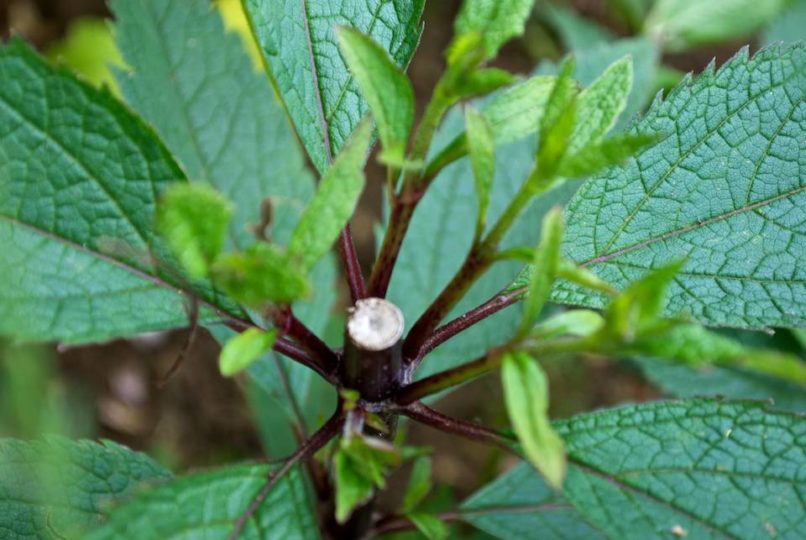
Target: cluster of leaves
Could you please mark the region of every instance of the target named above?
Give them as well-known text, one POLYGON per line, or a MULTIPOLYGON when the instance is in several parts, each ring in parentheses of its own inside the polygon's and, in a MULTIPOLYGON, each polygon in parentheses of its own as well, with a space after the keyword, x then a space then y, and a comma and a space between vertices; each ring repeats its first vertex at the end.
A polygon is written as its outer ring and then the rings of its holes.
MULTIPOLYGON (((649 95, 658 45, 642 39, 616 40, 559 10, 549 15, 569 42, 597 36, 557 66, 545 64, 525 80, 487 65, 506 41, 523 33, 533 0, 466 0, 456 22, 443 73, 419 121, 405 69, 418 43, 423 1, 376 0, 308 1, 244 0, 247 20, 238 19, 260 68, 204 0, 113 0, 117 46, 127 66, 115 68, 116 86, 126 105, 62 69, 54 69, 17 39, 0 49, 0 264, 8 285, 0 292, 0 333, 25 341, 83 343, 186 325, 189 315, 225 342, 220 359, 225 376, 246 370, 269 454, 289 451, 281 432, 301 434, 299 448, 280 466, 238 465, 176 479, 148 458, 110 443, 0 440, 0 530, 12 537, 160 538, 203 531, 205 536, 319 538, 313 491, 334 487, 331 505, 338 526, 350 527, 402 460, 415 458, 409 488, 398 511, 363 523, 375 534, 414 526, 430 539, 448 536, 444 521, 460 519, 501 538, 529 538, 539 529, 549 538, 796 537, 806 535, 803 417, 757 402, 696 398, 624 407, 550 422, 548 381, 540 365, 588 354, 633 359, 672 393, 684 394, 691 370, 717 369, 717 384, 701 393, 785 399, 784 407, 802 411, 806 366, 796 355, 704 326, 786 331, 806 327, 806 161, 806 49, 802 44, 773 46, 684 79, 626 129, 649 95), (391 298, 413 320, 403 344, 403 371, 419 374, 380 404, 342 388, 335 411, 311 389, 322 381, 341 388, 340 354, 319 339, 333 301, 330 251, 337 238, 353 300, 369 295, 391 298), (426 512, 423 503, 431 488, 429 457, 391 442, 397 415, 503 447, 527 459, 445 516, 426 512), (388 216, 379 256, 366 285, 355 260, 348 224, 364 186, 364 167, 373 137, 373 121, 387 174, 388 216), (498 368, 514 437, 436 413, 421 400, 498 368), (298 140, 321 177, 315 188, 298 140), (307 424, 331 417, 307 439, 307 424), (523 310, 503 309, 522 300, 523 310)), ((670 51, 750 31, 757 18, 779 11, 779 2, 658 0, 645 20, 643 29, 670 51), (715 8, 749 16, 729 27, 715 8)))

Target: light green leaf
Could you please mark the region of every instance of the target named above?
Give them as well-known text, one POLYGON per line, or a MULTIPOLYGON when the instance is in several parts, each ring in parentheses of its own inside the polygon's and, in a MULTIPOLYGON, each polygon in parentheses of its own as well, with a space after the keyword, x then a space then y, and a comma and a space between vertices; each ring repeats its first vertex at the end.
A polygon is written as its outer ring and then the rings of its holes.
POLYGON ((353 462, 344 451, 338 450, 333 458, 333 468, 335 492, 335 514, 338 522, 344 523, 352 513, 354 509, 371 498, 375 488, 373 482, 360 473, 353 462))
POLYGON ((739 38, 750 33, 776 16, 787 4, 788 0, 766 0, 762 2, 751 0, 723 0, 716 2, 705 2, 698 0, 658 0, 646 19, 644 28, 645 32, 655 40, 664 44, 664 48, 674 51, 680 51, 701 45, 739 38))
POLYGON ((495 57, 501 46, 508 41, 523 34, 526 21, 531 12, 535 0, 465 0, 455 22, 455 34, 459 36, 472 33, 479 33, 482 38, 486 59, 495 57))
MULTIPOLYGON (((60 340, 77 344, 186 325, 187 316, 174 265, 166 257, 167 250, 153 230, 157 194, 171 184, 184 181, 184 175, 152 133, 142 123, 108 94, 81 83, 65 72, 54 70, 17 39, 0 49, 0 80, 16 83, 0 85, 0 165, 0 271, 6 280, 0 295, 0 333, 28 340, 60 340)), ((212 309, 238 317, 242 311, 201 283, 196 289, 200 298, 202 320, 210 319, 212 309)))
POLYGON ((522 335, 530 329, 541 313, 559 271, 560 259, 560 251, 564 227, 562 211, 559 207, 555 207, 545 215, 541 229, 541 241, 534 253, 531 276, 529 284, 528 295, 524 307, 524 314, 520 329, 522 335))
POLYGON ((806 451, 801 442, 806 426, 803 416, 772 412, 763 403, 710 400, 688 400, 644 404, 580 415, 555 425, 568 450, 569 469, 562 498, 552 497, 525 465, 518 466, 465 503, 466 519, 507 540, 530 539, 528 526, 540 525, 549 538, 608 538, 626 540, 682 536, 689 538, 731 538, 751 540, 770 537, 772 530, 779 538, 798 538, 806 534, 806 516, 802 510, 803 477, 799 466, 806 458, 806 451), (486 508, 495 510, 474 516, 472 508, 486 508), (495 523, 505 526, 500 532, 492 528, 495 523), (506 511, 519 509, 517 515, 506 511))
POLYGON ((114 94, 119 94, 111 69, 123 66, 123 60, 116 46, 107 20, 90 18, 81 18, 70 24, 64 39, 50 46, 46 52, 47 57, 56 62, 64 65, 83 77, 92 84, 98 86, 107 85, 114 94))
MULTIPOLYGON (((538 131, 548 99, 556 82, 556 78, 550 76, 538 75, 532 77, 521 83, 505 90, 491 98, 489 102, 483 109, 483 113, 493 132, 497 143, 504 144, 517 140, 538 131)), ((569 80, 560 84, 572 84, 569 80)))
POLYGON ((535 359, 524 353, 518 352, 505 354, 502 365, 502 380, 504 391, 505 402, 510 421, 528 459, 541 473, 551 486, 557 489, 561 489, 566 472, 566 461, 563 441, 552 428, 548 416, 549 394, 547 378, 535 359))
POLYGON ((432 473, 432 466, 431 457, 423 456, 414 461, 407 488, 404 494, 400 510, 404 513, 409 513, 416 509, 417 507, 428 494, 432 487, 431 475, 432 473))
MULTIPOLYGON (((232 531, 234 523, 242 514, 265 484, 270 471, 269 466, 239 465, 183 477, 160 487, 143 492, 131 502, 113 511, 106 523, 87 536, 87 540, 117 540, 121 538, 136 538, 140 540, 163 540, 169 538, 203 538, 207 540, 225 540, 232 531)), ((279 481, 251 519, 245 525, 239 538, 243 540, 262 540, 266 538, 287 538, 315 540, 320 538, 314 511, 310 503, 303 475, 297 470, 292 470, 279 481)))
POLYGON ((317 169, 322 173, 342 148, 369 108, 339 52, 335 30, 339 26, 351 27, 373 39, 388 53, 400 69, 407 66, 419 41, 421 30, 420 18, 425 0, 341 0, 338 4, 308 0, 243 0, 264 57, 301 139, 317 169))
POLYGON ((365 179, 363 169, 369 147, 372 128, 370 122, 364 122, 357 128, 349 142, 322 179, 314 198, 304 212, 292 236, 288 246, 288 257, 296 262, 306 271, 310 270, 317 261, 328 252, 353 213, 364 186, 365 179))
POLYGON ((271 239, 282 243, 286 242, 302 210, 313 195, 315 182, 305 166, 304 156, 287 117, 264 74, 256 72, 239 36, 226 30, 217 9, 211 9, 209 0, 116 0, 110 3, 116 18, 116 39, 131 71, 118 71, 118 80, 126 101, 156 129, 167 146, 181 163, 190 180, 207 182, 234 204, 235 210, 228 238, 235 248, 243 249, 254 241, 253 226, 261 220, 261 201, 270 200, 272 209, 271 239))
POLYGON ((388 52, 369 37, 349 28, 340 28, 338 32, 340 46, 350 71, 357 80, 363 96, 372 112, 382 144, 384 155, 399 159, 403 159, 414 118, 414 96, 411 84, 406 76, 389 56, 388 52))
POLYGON ((375 488, 384 488, 386 484, 386 478, 392 465, 398 463, 400 458, 393 448, 383 441, 366 437, 354 436, 342 439, 339 448, 334 456, 333 468, 336 491, 336 518, 339 523, 344 523, 356 507, 365 502, 372 496, 375 488))
MULTIPOLYGON (((751 60, 743 52, 715 72, 710 69, 693 81, 686 80, 663 101, 658 101, 631 133, 670 136, 619 166, 588 180, 567 208, 566 256, 620 288, 654 268, 686 256, 686 263, 673 282, 664 308, 667 315, 689 314, 704 324, 760 328, 771 326, 800 326, 806 324, 803 299, 806 293, 806 220, 802 209, 806 203, 806 178, 800 173, 806 166, 806 156, 799 144, 806 134, 806 48, 798 45, 787 48, 773 47, 760 52, 751 60)), ((552 297, 559 302, 600 307, 605 300, 559 282, 552 297)))
POLYGON ((490 199, 490 194, 495 171, 495 142, 489 125, 481 114, 469 107, 465 110, 465 120, 467 139, 467 143, 479 206, 479 210, 476 228, 478 236, 485 228, 490 199))
POLYGON ((159 201, 156 216, 156 226, 157 230, 189 275, 195 278, 205 277, 210 265, 219 255, 224 247, 227 229, 232 216, 232 209, 227 201, 219 193, 205 185, 192 185, 183 183, 174 185, 167 189, 159 201))
POLYGON ((642 134, 615 135, 600 142, 590 143, 575 153, 564 157, 559 166, 558 175, 569 178, 582 177, 596 173, 608 167, 621 164, 628 158, 636 154, 641 150, 657 142, 658 136, 642 134))
POLYGON ((272 244, 258 243, 253 245, 245 251, 227 254, 220 257, 211 268, 211 274, 214 282, 236 300, 248 306, 256 308, 272 303, 280 304, 292 302, 309 295, 310 287, 305 276, 286 254, 272 244))
POLYGON ((574 84, 568 84, 574 69, 574 62, 571 57, 564 61, 559 70, 558 78, 547 101, 544 114, 541 120, 538 139, 536 175, 528 180, 534 183, 535 191, 545 191, 555 180, 559 164, 571 145, 571 136, 575 128, 576 120, 576 113, 579 105, 578 98, 578 87, 574 84))
POLYGON ((47 539, 57 537, 70 540, 83 538, 86 530, 100 523, 113 505, 125 502, 139 487, 168 480, 171 474, 144 454, 135 452, 112 442, 71 441, 60 437, 50 437, 41 440, 27 441, 0 438, 0 530, 4 539, 12 540, 47 539))
POLYGON ((425 536, 427 540, 447 540, 449 536, 449 532, 447 526, 436 516, 430 514, 419 512, 406 515, 410 519, 417 529, 420 532, 425 536))
POLYGON ((247 368, 272 347, 277 336, 277 332, 273 330, 266 331, 255 328, 249 328, 226 342, 220 353, 219 362, 220 371, 225 376, 232 376, 247 368))
POLYGON ((589 310, 569 310, 549 318, 532 328, 529 336, 536 339, 546 340, 565 335, 570 335, 580 337, 586 337, 593 334, 601 329, 604 325, 604 319, 599 313, 589 310))
POLYGON ((595 80, 579 94, 578 99, 577 119, 567 153, 573 154, 585 149, 589 144, 598 142, 615 124, 620 115, 624 110, 633 85, 633 65, 631 56, 624 56, 612 64, 595 80))
POLYGON ((790 0, 787 8, 774 19, 770 23, 763 31, 761 37, 761 44, 768 45, 780 41, 787 43, 793 43, 806 39, 804 28, 806 28, 806 0, 790 0))

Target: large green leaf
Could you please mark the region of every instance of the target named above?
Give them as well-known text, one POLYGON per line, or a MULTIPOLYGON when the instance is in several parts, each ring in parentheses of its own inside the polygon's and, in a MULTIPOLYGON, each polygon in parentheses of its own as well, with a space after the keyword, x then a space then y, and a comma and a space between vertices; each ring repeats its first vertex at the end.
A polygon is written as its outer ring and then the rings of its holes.
MULTIPOLYGON (((183 299, 168 274, 157 273, 167 265, 164 248, 153 232, 155 200, 159 192, 173 182, 184 181, 184 174, 149 130, 107 93, 90 87, 65 72, 52 69, 19 40, 0 49, 0 137, 0 268, 5 280, 0 296, 0 333, 27 339, 85 342, 184 325, 187 320, 183 299)), ((207 288, 201 289, 201 303, 240 316, 240 311, 207 288)))
POLYGON ((314 164, 322 172, 338 153, 362 118, 368 111, 368 106, 340 54, 335 29, 338 25, 351 27, 370 37, 385 50, 400 68, 406 67, 418 43, 421 30, 420 17, 425 0, 243 0, 263 54, 299 134, 314 164))
POLYGON ((767 538, 799 538, 806 534, 806 515, 803 510, 806 482, 802 470, 805 454, 806 419, 801 416, 768 411, 766 404, 754 402, 728 402, 717 400, 693 400, 650 403, 581 415, 555 424, 568 449, 569 471, 562 498, 546 495, 535 473, 530 475, 521 465, 466 502, 465 508, 492 506, 487 490, 496 489, 498 509, 486 514, 467 517, 497 535, 490 523, 508 518, 509 530, 523 532, 500 535, 508 540, 529 538, 527 525, 539 523, 548 531, 557 531, 571 511, 561 512, 568 500, 575 508, 582 530, 572 535, 570 528, 556 534, 556 538, 610 538, 622 540, 675 537, 748 539, 767 538), (592 534, 590 525, 600 531, 592 534))
POLYGON ((10 540, 47 539, 55 538, 70 539, 82 538, 85 530, 101 522, 111 507, 128 499, 140 485, 165 481, 172 475, 148 457, 111 442, 71 441, 58 437, 51 437, 46 439, 27 442, 13 439, 0 439, 0 537, 10 540))
POLYGON ((761 42, 764 44, 770 44, 778 41, 789 42, 803 41, 806 37, 804 30, 806 27, 806 0, 790 0, 789 6, 765 28, 761 35, 761 42))
MULTIPOLYGON (((112 512, 107 522, 87 536, 88 540, 135 538, 139 540, 163 540, 169 538, 203 538, 207 540, 226 539, 237 520, 265 484, 270 469, 266 466, 253 466, 244 465, 224 468, 182 478, 143 493, 129 503, 112 512)), ((305 483, 299 471, 293 470, 277 483, 252 518, 246 524, 239 538, 243 540, 256 539, 318 539, 319 535, 314 512, 307 500, 305 483)))
MULTIPOLYGON (((802 46, 766 49, 750 60, 744 51, 716 72, 711 67, 695 80, 682 82, 665 101, 658 101, 632 132, 653 135, 667 135, 666 139, 619 166, 587 181, 568 207, 567 256, 620 287, 669 262, 685 257, 686 263, 671 285, 666 305, 666 314, 687 313, 705 324, 749 327, 806 325, 806 214, 803 209, 806 199, 806 153, 800 150, 806 131, 806 49, 802 46)), ((604 300, 561 282, 553 293, 556 301, 600 307, 604 300)))
POLYGON ((116 0, 111 4, 117 20, 116 33, 118 44, 131 71, 118 73, 118 81, 127 102, 156 129, 168 147, 182 164, 190 181, 207 181, 234 203, 236 208, 230 228, 230 240, 236 247, 243 248, 254 239, 248 225, 260 222, 261 200, 270 199, 272 210, 271 236, 275 241, 285 241, 313 192, 313 178, 305 168, 303 155, 284 110, 277 100, 266 77, 256 72, 238 35, 226 32, 218 12, 205 0, 116 0))

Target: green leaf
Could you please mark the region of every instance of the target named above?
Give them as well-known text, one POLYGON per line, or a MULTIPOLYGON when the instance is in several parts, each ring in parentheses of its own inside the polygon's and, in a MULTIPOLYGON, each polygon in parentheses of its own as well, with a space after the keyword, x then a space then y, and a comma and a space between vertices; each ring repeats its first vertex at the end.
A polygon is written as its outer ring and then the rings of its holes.
POLYGON ((580 93, 578 99, 577 119, 571 139, 568 153, 573 154, 585 149, 589 144, 598 142, 615 124, 620 115, 624 110, 633 85, 633 64, 631 56, 624 56, 610 65, 603 73, 580 93))
POLYGON ((394 448, 384 441, 368 437, 355 436, 342 439, 340 446, 333 458, 333 469, 336 491, 336 518, 339 523, 344 523, 356 507, 365 502, 371 497, 376 487, 383 489, 386 485, 386 478, 392 465, 398 463, 400 459, 394 448))
MULTIPOLYGON (((187 318, 183 297, 166 249, 153 230, 156 197, 163 189, 184 179, 184 175, 153 134, 142 123, 108 94, 80 82, 68 73, 53 70, 18 39, 0 49, 0 80, 16 82, 0 87, 0 154, 8 158, 0 160, 0 268, 6 282, 0 294, 0 333, 28 340, 60 340, 72 343, 83 343, 186 325, 187 318)), ((210 318, 214 309, 226 316, 242 316, 241 310, 202 284, 194 288, 200 299, 202 321, 210 318)))
POLYGON ((538 138, 537 161, 536 173, 534 179, 530 178, 529 182, 535 182, 535 190, 544 191, 549 186, 556 176, 558 166, 571 144, 571 135, 575 128, 578 105, 578 87, 574 84, 569 84, 575 65, 571 57, 564 61, 559 70, 558 78, 547 101, 544 114, 541 121, 538 138))
POLYGON ((352 513, 354 509, 371 498, 375 488, 373 482, 361 474, 355 466, 352 460, 342 451, 337 451, 333 458, 333 469, 335 489, 335 514, 338 522, 344 523, 352 513))
POLYGON ((159 201, 156 216, 156 228, 179 261, 191 277, 198 278, 205 276, 208 272, 209 267, 220 254, 224 246, 228 226, 232 216, 232 209, 227 201, 216 191, 204 185, 176 184, 167 189, 159 201))
POLYGON ((382 144, 384 154, 399 159, 403 159, 406 151, 406 146, 414 118, 414 96, 411 84, 406 76, 392 60, 384 49, 369 37, 349 28, 339 28, 338 35, 341 50, 351 72, 358 82, 363 96, 372 112, 382 144))
POLYGON ((455 22, 455 34, 459 36, 472 33, 479 33, 482 38, 486 59, 495 57, 501 46, 508 41, 523 34, 526 21, 531 12, 535 0, 465 0, 455 22))
POLYGON ((48 47, 46 54, 48 58, 67 67, 83 77, 92 84, 99 87, 104 85, 108 86, 113 93, 119 94, 111 68, 123 66, 123 60, 116 46, 107 20, 90 18, 83 18, 71 23, 64 39, 48 47))
POLYGON ((664 44, 664 48, 673 51, 680 51, 706 44, 735 39, 751 33, 757 28, 773 18, 787 5, 788 0, 768 0, 761 2, 750 0, 722 0, 718 2, 704 2, 697 0, 658 0, 654 5, 645 22, 644 30, 653 39, 664 44))
POLYGON ((806 0, 790 0, 788 7, 774 19, 770 23, 763 31, 761 37, 761 44, 768 45, 780 41, 792 43, 804 40, 803 28, 806 27, 806 0))
POLYGON ((574 154, 564 156, 559 166, 558 175, 569 178, 582 177, 596 173, 608 167, 621 164, 628 158, 636 154, 641 150, 659 141, 657 136, 642 134, 628 134, 626 135, 617 135, 600 142, 589 144, 574 154))
POLYGON ((244 251, 224 255, 217 260, 210 270, 215 283, 228 293, 231 297, 248 306, 256 308, 272 303, 281 304, 291 302, 309 295, 310 287, 304 275, 289 257, 272 244, 258 243, 244 251))
POLYGON ((491 129, 483 116, 472 108, 468 107, 465 112, 465 119, 467 139, 467 143, 475 185, 476 192, 479 202, 479 210, 476 228, 478 236, 483 232, 486 224, 487 214, 490 202, 490 194, 495 171, 495 143, 491 129))
POLYGON ((534 253, 531 276, 529 284, 528 295, 524 308, 524 314, 520 329, 521 334, 527 332, 533 325, 542 311, 558 273, 560 262, 560 251, 564 227, 562 211, 559 207, 555 207, 544 216, 541 231, 541 241, 534 253))
POLYGON ((278 333, 274 330, 266 331, 255 328, 250 328, 226 342, 220 354, 219 365, 221 373, 225 376, 232 376, 247 368, 272 347, 278 333))
POLYGON ((313 195, 315 182, 305 166, 304 155, 285 113, 264 74, 256 72, 239 36, 226 30, 217 9, 211 9, 208 0, 115 0, 110 4, 116 18, 116 39, 130 70, 118 72, 118 80, 127 103, 155 128, 167 146, 181 163, 191 181, 207 182, 234 204, 236 210, 230 225, 229 240, 235 248, 243 249, 254 241, 253 226, 261 220, 261 202, 268 199, 272 208, 271 239, 282 243, 286 242, 301 212, 313 195))
POLYGON ((422 26, 419 22, 425 0, 342 0, 337 3, 307 0, 245 0, 244 4, 262 52, 302 141, 317 169, 322 173, 346 143, 351 134, 368 111, 368 105, 361 96, 358 83, 353 78, 339 53, 335 29, 339 26, 350 27, 370 37, 385 50, 400 69, 407 66, 419 41, 422 26))
POLYGON ((146 483, 158 483, 170 478, 171 474, 144 454, 135 452, 112 442, 71 441, 60 437, 49 437, 41 440, 27 441, 0 438, 0 528, 3 538, 10 540, 63 538, 68 539, 82 538, 85 531, 103 520, 110 507, 123 502, 146 483))
POLYGON ((410 519, 417 529, 420 532, 425 536, 427 540, 447 540, 449 536, 449 532, 447 526, 436 516, 430 514, 419 512, 406 515, 410 519))
MULTIPOLYGON (((546 104, 556 82, 556 78, 550 76, 536 75, 492 97, 484 108, 483 113, 493 132, 497 144, 505 144, 519 139, 538 131, 545 109, 546 104)), ((560 84, 570 84, 569 80, 560 84)))
POLYGON ((363 169, 370 143, 371 129, 369 122, 363 122, 355 131, 350 141, 322 178, 315 197, 305 210, 292 236, 288 246, 288 255, 290 259, 297 261, 304 271, 309 271, 318 260, 328 252, 353 213, 364 186, 365 181, 363 169))
POLYGON ((566 472, 566 461, 563 441, 552 428, 548 416, 548 382, 545 374, 535 359, 524 353, 517 352, 505 354, 502 365, 502 380, 506 406, 510 421, 528 459, 541 473, 548 483, 557 489, 561 488, 566 472))
POLYGON ((803 416, 772 412, 762 403, 712 400, 690 400, 650 403, 580 415, 555 425, 567 445, 569 468, 562 499, 552 498, 537 486, 538 479, 523 466, 516 467, 465 503, 465 508, 484 507, 484 498, 494 510, 482 516, 468 515, 466 519, 482 523, 489 532, 491 522, 508 520, 507 529, 523 531, 501 537, 513 540, 528 538, 526 526, 540 523, 557 538, 615 538, 626 540, 666 537, 753 539, 770 537, 799 538, 806 532, 806 516, 802 511, 803 478, 799 466, 806 457, 801 441, 806 425, 803 416), (585 534, 569 535, 568 525, 582 529, 585 534), (498 498, 494 503, 489 493, 494 488, 498 498), (505 512, 514 508, 522 509, 517 515, 505 512))
MULTIPOLYGON (((270 470, 268 466, 240 465, 187 476, 141 494, 131 502, 113 511, 107 522, 87 536, 87 540, 134 538, 141 540, 163 540, 167 538, 203 538, 207 540, 225 540, 232 531, 234 524, 266 483, 270 470)), ((255 540, 267 538, 287 538, 316 540, 320 538, 314 511, 310 504, 303 475, 297 470, 293 470, 279 481, 251 519, 245 525, 239 538, 243 540, 255 540)))
POLYGON ((588 310, 569 310, 549 318, 532 328, 530 334, 530 338, 545 340, 566 335, 570 335, 580 337, 586 337, 593 334, 601 329, 604 325, 604 320, 600 314, 596 312, 588 310))
MULTIPOLYGON (((664 312, 671 316, 685 313, 705 324, 756 328, 806 325, 804 273, 806 266, 806 222, 800 209, 806 202, 806 179, 800 173, 806 156, 795 143, 805 136, 806 49, 799 45, 787 48, 768 48, 749 60, 743 52, 715 73, 711 68, 695 80, 682 83, 663 101, 658 101, 631 133, 670 136, 619 166, 587 181, 567 208, 566 256, 619 288, 669 261, 686 257, 686 263, 672 283, 664 312)), ((603 306, 605 300, 559 282, 552 297, 559 302, 596 307, 603 306)))
POLYGON ((572 51, 586 49, 614 40, 615 36, 606 28, 597 24, 591 20, 580 16, 574 10, 547 3, 541 6, 541 14, 557 33, 566 49, 572 51))
POLYGON ((401 506, 401 512, 408 513, 414 511, 431 490, 432 486, 431 476, 432 472, 432 465, 431 458, 427 456, 422 456, 414 461, 407 488, 404 494, 401 506))

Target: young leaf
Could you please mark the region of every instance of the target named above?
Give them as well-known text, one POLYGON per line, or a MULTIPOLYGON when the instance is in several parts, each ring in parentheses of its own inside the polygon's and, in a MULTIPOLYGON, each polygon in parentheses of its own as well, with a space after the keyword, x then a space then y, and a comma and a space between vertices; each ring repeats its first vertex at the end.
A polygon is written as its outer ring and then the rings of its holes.
POLYGON ((615 124, 620 114, 624 111, 633 83, 633 64, 631 56, 624 56, 612 64, 594 81, 579 93, 578 100, 577 119, 571 138, 568 154, 574 154, 586 148, 589 144, 598 142, 615 124))
POLYGON ((564 228, 562 210, 558 207, 553 209, 545 216, 541 230, 541 240, 534 254, 531 277, 529 284, 528 295, 524 308, 524 313, 519 333, 523 335, 531 328, 543 309, 559 270, 560 260, 560 250, 564 228))
MULTIPOLYGON (((806 325, 804 270, 806 263, 806 223, 797 210, 806 204, 806 179, 798 172, 803 166, 803 153, 791 142, 806 137, 806 125, 801 121, 806 105, 806 49, 803 45, 767 48, 750 59, 742 52, 717 71, 710 69, 693 81, 687 80, 670 93, 666 101, 658 101, 631 133, 654 135, 675 134, 648 148, 619 167, 609 169, 585 183, 567 209, 568 228, 564 255, 620 288, 654 268, 686 256, 686 263, 670 288, 664 312, 672 317, 683 310, 704 324, 757 328, 806 325)), ((560 282, 553 295, 555 301, 595 307, 603 306, 603 299, 560 282)))
POLYGON ((374 444, 375 440, 361 436, 354 436, 348 439, 343 439, 339 448, 334 456, 333 469, 336 491, 336 518, 339 523, 344 523, 352 513, 355 508, 370 498, 376 487, 381 488, 386 487, 386 478, 392 465, 398 463, 399 457, 394 448, 374 444))
POLYGON ((255 328, 249 328, 226 342, 220 353, 219 362, 220 371, 226 377, 232 376, 246 369, 262 355, 272 348, 278 333, 274 330, 267 331, 255 328))
POLYGON ((512 38, 523 34, 526 21, 531 12, 535 0, 465 0, 455 22, 455 34, 459 36, 477 32, 482 36, 485 60, 495 57, 500 47, 512 38))
POLYGON ((422 501, 428 494, 432 488, 431 473, 432 475, 431 458, 427 456, 422 456, 414 461, 409 481, 401 506, 401 512, 406 513, 413 512, 422 501))
POLYGON ((502 377, 507 411, 511 422, 526 455, 529 460, 541 473, 551 486, 557 489, 561 488, 566 472, 566 461, 563 441, 552 428, 548 416, 548 383, 545 375, 535 359, 524 353, 507 353, 502 364, 502 377))
MULTIPOLYGON (((233 526, 264 486, 271 469, 267 466, 241 465, 227 467, 183 477, 160 487, 142 492, 131 502, 112 511, 107 521, 87 536, 87 540, 116 540, 122 538, 136 538, 140 540, 163 540, 167 538, 191 538, 200 536, 211 539, 225 539, 232 531, 233 526)), ((245 525, 238 539, 245 540, 261 540, 267 538, 293 538, 316 540, 320 538, 314 510, 311 505, 304 476, 299 470, 292 470, 279 480, 250 520, 245 525)))
POLYGON ((768 0, 761 2, 750 0, 722 0, 718 2, 702 2, 698 0, 658 0, 654 5, 645 22, 645 32, 655 40, 664 44, 664 48, 674 51, 680 51, 706 44, 734 39, 750 33, 773 18, 788 4, 788 0, 768 0))
POLYGON ((449 532, 446 525, 436 516, 421 512, 417 512, 406 515, 427 540, 447 540, 449 536, 449 532))
MULTIPOLYGON (((538 131, 544 112, 545 107, 554 86, 557 82, 556 77, 537 75, 494 96, 484 108, 483 113, 492 130, 497 144, 502 145, 521 138, 538 131)), ((566 79, 562 84, 567 85, 573 85, 572 81, 566 79)))
POLYGON ((124 502, 145 483, 158 483, 170 479, 171 474, 144 454, 138 453, 112 442, 71 441, 60 437, 49 437, 41 440, 27 441, 0 438, 0 519, 4 538, 11 540, 35 538, 79 538, 107 514, 110 507, 124 502))
POLYGON ((490 199, 490 194, 494 175, 495 157, 495 143, 490 127, 481 114, 471 108, 466 108, 465 119, 468 149, 479 203, 479 209, 476 227, 477 237, 484 231, 490 199))
POLYGON ((46 52, 47 57, 56 62, 64 65, 82 76, 90 83, 100 87, 104 85, 108 86, 115 95, 119 94, 111 69, 123 66, 123 60, 115 44, 108 21, 103 19, 81 18, 70 24, 64 39, 49 47, 46 52))
POLYGON ((364 121, 355 131, 350 141, 321 180, 315 197, 305 210, 292 236, 288 246, 288 257, 296 261, 305 272, 309 271, 317 261, 329 251, 342 229, 348 222, 354 211, 365 182, 363 169, 369 147, 372 129, 370 122, 364 121))
POLYGON ((309 294, 310 287, 304 273, 283 253, 274 245, 259 243, 242 252, 227 254, 219 258, 210 270, 214 282, 235 299, 248 306, 257 308, 272 303, 282 304, 303 298, 309 294))
MULTIPOLYGON (((0 271, 5 279, 0 295, 0 333, 28 340, 58 340, 81 343, 186 325, 187 317, 183 291, 153 265, 156 258, 164 267, 166 248, 153 230, 157 194, 173 183, 184 181, 184 174, 148 128, 107 93, 88 86, 66 72, 54 70, 17 39, 0 48, 0 80, 16 82, 0 86, 0 154, 14 158, 0 160, 0 271)), ((200 298, 202 320, 209 319, 211 306, 234 317, 243 316, 239 308, 200 284, 192 293, 200 298)))
POLYGON ((569 310, 549 318, 532 328, 530 333, 530 337, 536 339, 544 340, 565 335, 570 335, 580 337, 586 337, 593 334, 598 331, 603 327, 605 322, 603 318, 599 313, 588 310, 569 310))
POLYGON ((564 157, 559 166, 557 175, 569 178, 584 177, 598 172, 608 167, 621 164, 628 158, 636 154, 643 149, 659 141, 658 136, 643 134, 629 134, 627 135, 617 135, 596 143, 591 143, 575 153, 564 157))
POLYGON ((411 84, 406 76, 392 60, 384 49, 369 37, 349 28, 340 28, 337 32, 342 53, 352 74, 357 80, 375 120, 383 147, 383 153, 390 159, 403 160, 407 142, 414 118, 414 96, 411 84))
POLYGON ((570 58, 565 60, 560 69, 558 77, 546 104, 545 111, 540 124, 537 155, 537 166, 535 172, 528 181, 533 183, 536 191, 546 191, 556 176, 558 167, 570 144, 570 138, 575 125, 578 102, 578 91, 575 84, 569 84, 575 65, 574 60, 570 58))
POLYGON ((258 43, 301 139, 317 169, 324 172, 368 111, 368 105, 338 51, 335 28, 339 26, 351 27, 371 38, 387 52, 399 69, 407 66, 419 41, 422 26, 420 20, 425 0, 341 0, 337 5, 309 0, 244 0, 244 6, 254 29, 258 43))
POLYGON ((199 278, 207 275, 209 267, 222 251, 233 209, 219 193, 205 185, 176 184, 168 189, 162 196, 159 202, 156 215, 156 228, 191 277, 199 278))
POLYGON ((218 10, 211 9, 209 0, 116 0, 110 3, 116 19, 115 30, 116 39, 129 69, 116 72, 126 102, 157 130, 166 145, 181 163, 191 181, 207 182, 233 202, 237 210, 230 225, 228 239, 234 248, 244 249, 255 239, 249 225, 259 222, 261 201, 271 199, 273 211, 271 238, 285 243, 299 215, 314 193, 314 179, 306 167, 304 156, 287 116, 263 73, 256 72, 239 36, 226 30, 218 10))

